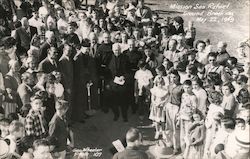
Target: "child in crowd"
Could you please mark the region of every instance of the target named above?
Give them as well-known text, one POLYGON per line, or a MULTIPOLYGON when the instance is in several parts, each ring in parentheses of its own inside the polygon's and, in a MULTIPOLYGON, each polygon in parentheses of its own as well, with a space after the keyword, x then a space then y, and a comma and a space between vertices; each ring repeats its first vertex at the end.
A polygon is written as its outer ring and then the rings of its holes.
POLYGON ((0 120, 0 126, 1 134, 0 138, 4 138, 9 135, 9 130, 10 120, 6 118, 4 118, 0 120))
MULTIPOLYGON (((66 155, 67 141, 70 134, 74 134, 71 132, 70 132, 66 119, 66 113, 68 109, 68 102, 67 102, 63 100, 58 100, 56 103, 56 112, 49 124, 49 133, 51 137, 55 139, 55 147, 54 151, 56 156, 61 159, 65 159, 66 155)), ((71 138, 72 143, 71 146, 74 143, 73 138, 71 138)))
POLYGON ((35 140, 33 144, 34 149, 33 154, 33 159, 53 159, 51 154, 50 151, 50 147, 49 142, 45 139, 37 139, 39 140, 35 140))
POLYGON ((35 95, 31 97, 31 101, 30 106, 31 104, 31 108, 27 116, 26 115, 25 125, 26 135, 29 136, 36 136, 34 137, 39 138, 43 136, 46 132, 45 125, 44 127, 45 122, 41 112, 41 108, 43 104, 42 102, 42 98, 39 96, 35 95))
MULTIPOLYGON (((162 77, 164 79, 164 83, 165 83, 164 87, 169 85, 169 77, 165 75, 167 75, 166 72, 165 67, 162 65, 161 65, 157 67, 156 70, 156 74, 157 74, 155 78, 156 81, 157 77, 162 77)), ((155 81, 154 82, 155 84, 155 81)))
POLYGON ((205 138, 205 128, 203 119, 203 115, 201 111, 197 110, 196 111, 192 116, 192 123, 189 127, 188 130, 186 138, 185 136, 186 147, 183 155, 184 159, 201 159, 203 155, 204 142, 205 138))
POLYGON ((62 84, 61 85, 62 74, 60 72, 56 71, 55 70, 52 74, 54 75, 56 79, 55 80, 55 84, 54 82, 55 88, 55 94, 56 98, 61 99, 65 98, 64 97, 64 88, 62 84))
POLYGON ((136 71, 134 78, 135 78, 135 95, 136 101, 138 104, 139 114, 141 119, 143 119, 145 114, 146 106, 147 101, 148 103, 149 95, 149 89, 152 88, 153 82, 153 76, 150 70, 147 69, 147 63, 144 61, 142 60, 138 62, 138 65, 139 69, 140 70, 136 71))
POLYGON ((181 147, 183 152, 185 148, 185 144, 184 137, 187 136, 188 132, 188 129, 191 124, 191 119, 192 115, 196 109, 197 107, 197 99, 195 95, 192 91, 192 83, 190 80, 186 80, 183 84, 183 88, 184 92, 182 95, 182 99, 181 100, 182 102, 180 107, 178 121, 180 125, 180 131, 181 147))
POLYGON ((156 130, 155 135, 155 139, 158 139, 160 135, 161 132, 164 139, 165 137, 166 139, 166 134, 164 133, 162 133, 164 129, 165 118, 164 114, 164 107, 166 103, 167 91, 163 86, 165 85, 164 79, 162 77, 158 76, 155 80, 154 87, 150 90, 151 94, 151 107, 150 112, 149 119, 153 121, 156 130))
POLYGON ((10 141, 10 148, 9 152, 13 154, 11 155, 17 156, 15 157, 19 157, 21 156, 17 153, 18 151, 17 147, 18 145, 19 140, 24 137, 25 133, 24 129, 24 125, 20 122, 15 120, 16 121, 12 121, 9 126, 9 135, 5 137, 5 139, 9 139, 10 141))
MULTIPOLYGON (((48 79, 47 83, 46 84, 46 89, 47 97, 44 101, 43 104, 46 108, 44 112, 44 117, 47 123, 49 123, 53 116, 56 110, 55 109, 55 104, 56 100, 55 93, 55 89, 54 80, 52 80, 48 79)), ((53 79, 55 78, 54 75, 50 75, 53 76, 53 79)))

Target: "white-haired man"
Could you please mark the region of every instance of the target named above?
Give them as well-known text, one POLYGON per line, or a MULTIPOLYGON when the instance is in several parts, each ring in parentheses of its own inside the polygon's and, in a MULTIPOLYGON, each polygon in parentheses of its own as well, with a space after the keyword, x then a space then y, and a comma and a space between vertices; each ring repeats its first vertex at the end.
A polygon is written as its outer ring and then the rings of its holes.
POLYGON ((110 78, 109 76, 110 81, 108 87, 111 92, 112 98, 113 99, 111 104, 113 113, 114 113, 114 121, 117 121, 120 115, 119 107, 121 108, 121 112, 123 119, 124 123, 128 121, 127 114, 128 105, 127 102, 124 97, 126 93, 127 87, 126 78, 127 80, 128 74, 128 59, 126 55, 122 54, 121 53, 121 49, 119 44, 117 43, 116 43, 112 45, 113 54, 109 63, 108 67, 110 74, 110 78))
POLYGON ((227 47, 227 43, 222 41, 219 41, 217 45, 217 57, 216 61, 219 65, 226 66, 227 62, 227 60, 228 60, 230 56, 226 49, 227 47))
POLYGON ((43 60, 47 57, 48 50, 51 46, 55 46, 56 48, 56 40, 54 32, 50 31, 47 31, 45 34, 46 41, 41 45, 40 51, 39 56, 40 54, 39 61, 39 62, 43 60))
POLYGON ((24 54, 25 53, 29 50, 30 46, 30 43, 32 38, 36 33, 37 35, 37 29, 35 27, 29 26, 29 23, 27 18, 25 17, 24 16, 21 20, 21 22, 22 26, 18 28, 17 29, 15 33, 14 38, 16 39, 17 45, 17 50, 18 50, 20 54, 24 54))

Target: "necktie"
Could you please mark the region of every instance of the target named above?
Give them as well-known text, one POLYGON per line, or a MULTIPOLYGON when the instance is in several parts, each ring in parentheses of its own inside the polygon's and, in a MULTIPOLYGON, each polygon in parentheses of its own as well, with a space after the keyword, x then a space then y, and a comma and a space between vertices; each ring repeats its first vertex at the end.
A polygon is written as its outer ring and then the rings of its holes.
POLYGON ((92 50, 92 57, 95 57, 95 47, 93 45, 92 50))

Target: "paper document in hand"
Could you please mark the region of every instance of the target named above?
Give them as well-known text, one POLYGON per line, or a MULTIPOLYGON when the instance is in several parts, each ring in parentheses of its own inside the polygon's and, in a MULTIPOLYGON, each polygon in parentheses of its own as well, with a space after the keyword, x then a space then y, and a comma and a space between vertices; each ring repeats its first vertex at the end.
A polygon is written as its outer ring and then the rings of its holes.
POLYGON ((124 85, 125 81, 126 80, 122 79, 121 78, 116 76, 114 79, 114 83, 120 85, 124 85))
POLYGON ((118 152, 121 152, 125 150, 125 148, 120 140, 119 139, 112 142, 112 143, 114 147, 115 147, 118 152))

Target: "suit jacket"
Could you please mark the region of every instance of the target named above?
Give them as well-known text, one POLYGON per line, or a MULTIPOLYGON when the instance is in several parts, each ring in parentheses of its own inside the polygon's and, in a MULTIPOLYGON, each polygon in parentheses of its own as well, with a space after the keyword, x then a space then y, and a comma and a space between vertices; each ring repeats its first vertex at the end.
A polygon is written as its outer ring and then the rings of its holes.
POLYGON ((180 26, 178 29, 174 28, 176 27, 171 24, 170 27, 170 33, 171 35, 175 35, 184 34, 184 30, 183 26, 180 26))
POLYGON ((29 33, 22 27, 21 27, 17 29, 15 34, 15 38, 17 42, 17 49, 22 52, 22 53, 27 51, 30 47, 30 43, 32 38, 36 33, 37 35, 37 29, 34 27, 30 26, 29 29, 30 30, 29 33))
POLYGON ((221 53, 217 52, 216 51, 217 55, 216 61, 219 65, 226 66, 227 62, 227 60, 228 60, 230 56, 228 52, 226 51, 225 51, 221 53))
POLYGON ((137 17, 140 17, 142 19, 150 19, 152 16, 152 12, 150 8, 145 6, 141 9, 139 9, 141 8, 137 9, 135 13, 137 17))
POLYGON ((17 90, 17 94, 18 93, 23 105, 30 104, 30 97, 32 96, 33 92, 31 87, 24 83, 20 84, 17 90))
POLYGON ((109 10, 107 8, 105 12, 102 8, 100 8, 99 13, 99 14, 101 18, 105 18, 109 16, 109 10))
POLYGON ((51 47, 51 44, 50 44, 46 41, 41 45, 40 50, 40 54, 39 52, 40 57, 39 58, 39 62, 40 62, 46 58, 47 56, 48 49, 51 47))
POLYGON ((121 54, 117 57, 113 54, 111 58, 110 62, 108 66, 110 73, 111 80, 112 79, 116 78, 114 77, 117 76, 124 76, 126 78, 128 75, 128 60, 127 56, 126 56, 123 54, 121 54))
POLYGON ((73 87, 73 64, 72 59, 67 59, 67 57, 63 56, 59 59, 59 69, 63 76, 62 77, 62 84, 63 84, 65 89, 72 89, 73 87))
POLYGON ((113 52, 112 54, 112 43, 108 44, 104 44, 104 43, 100 45, 97 50, 97 54, 101 55, 100 56, 99 58, 100 64, 100 66, 103 65, 106 67, 100 67, 99 69, 99 73, 106 78, 108 78, 107 74, 108 72, 107 67, 110 62, 113 52))
POLYGON ((203 65, 199 62, 196 60, 195 61, 191 63, 189 61, 188 65, 191 64, 192 64, 197 68, 201 68, 203 65))
POLYGON ((41 61, 38 67, 38 70, 42 71, 46 73, 50 73, 54 71, 58 70, 58 65, 55 61, 56 64, 54 66, 48 58, 46 58, 42 61, 41 61))
POLYGON ((136 49, 135 49, 131 51, 129 50, 130 49, 126 50, 122 53, 125 54, 128 58, 129 63, 130 71, 136 73, 134 72, 139 69, 138 68, 137 66, 140 59, 141 61, 142 57, 143 57, 141 52, 140 52, 136 49))

